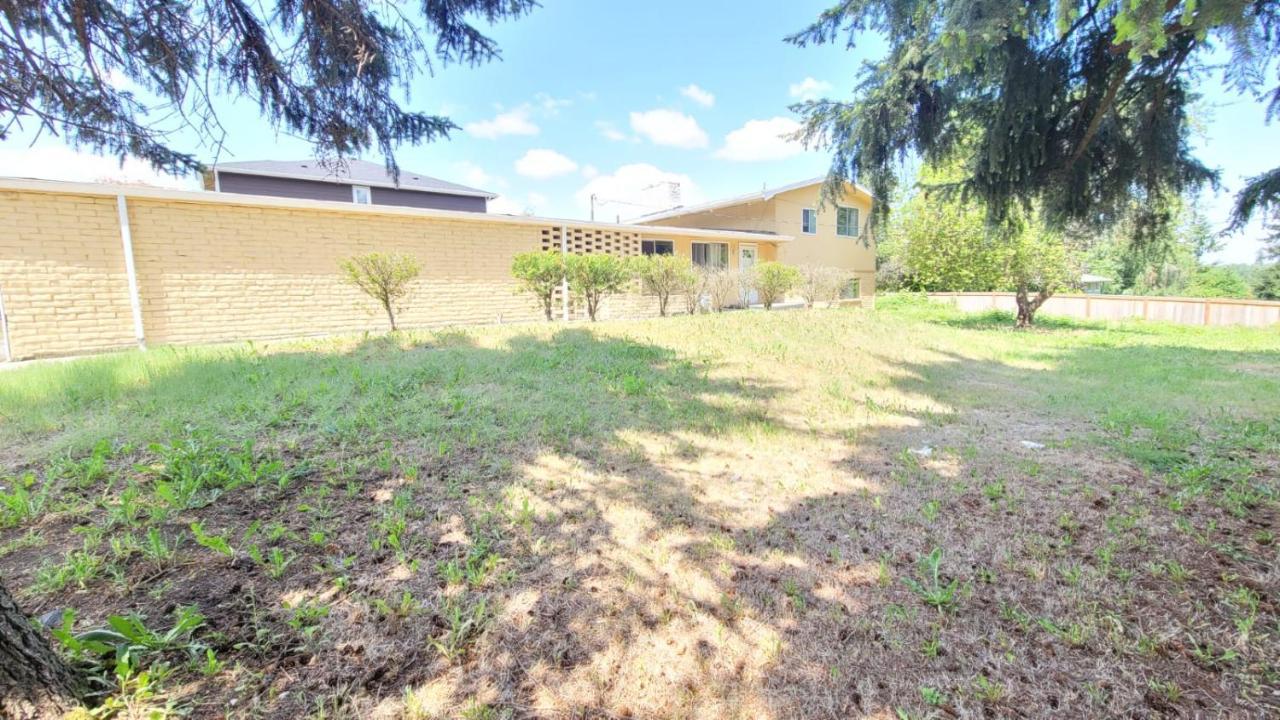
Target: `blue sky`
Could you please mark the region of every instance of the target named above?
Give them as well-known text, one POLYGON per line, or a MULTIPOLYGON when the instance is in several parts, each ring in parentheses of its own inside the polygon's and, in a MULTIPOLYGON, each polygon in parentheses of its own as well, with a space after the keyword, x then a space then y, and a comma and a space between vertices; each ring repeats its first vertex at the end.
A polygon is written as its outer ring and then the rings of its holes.
MULTIPOLYGON (((502 47, 504 60, 475 68, 451 67, 415 81, 409 104, 413 109, 447 114, 464 128, 447 141, 398 151, 401 167, 498 192, 500 210, 585 219, 591 192, 602 198, 598 218, 629 217, 669 205, 670 182, 680 182, 681 200, 686 204, 784 184, 824 173, 828 158, 776 139, 779 132, 795 126, 788 105, 805 96, 848 97, 861 61, 880 56, 885 46, 872 37, 850 52, 841 45, 800 49, 781 41, 785 35, 803 27, 829 3, 822 0, 618 3, 581 0, 550 0, 524 19, 496 26, 490 33, 502 47)), ((1265 149, 1277 128, 1264 126, 1261 104, 1224 94, 1215 81, 1202 88, 1212 111, 1206 137, 1197 141, 1203 160, 1223 170, 1224 193, 1203 198, 1211 220, 1220 225, 1242 178, 1272 167, 1280 158, 1265 149)), ((64 149, 56 138, 17 137, 0 147, 0 174, 91 179, 121 178, 156 181, 140 163, 116 169, 112 161, 85 157, 64 149)), ((250 104, 227 104, 220 115, 229 132, 223 160, 294 159, 309 155, 305 141, 272 132, 250 104)), ((1261 232, 1254 228, 1234 238, 1212 259, 1229 262, 1252 262, 1261 232)))

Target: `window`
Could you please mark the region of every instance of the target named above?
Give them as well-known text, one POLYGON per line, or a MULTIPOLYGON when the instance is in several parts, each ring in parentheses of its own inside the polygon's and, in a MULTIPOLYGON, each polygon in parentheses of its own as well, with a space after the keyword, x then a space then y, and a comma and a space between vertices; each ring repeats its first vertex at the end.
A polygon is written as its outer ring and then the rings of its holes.
POLYGON ((352 185, 352 194, 353 202, 357 204, 371 204, 371 192, 369 186, 357 185, 352 185))
POLYGON ((837 235, 851 237, 855 237, 859 235, 859 212, 857 208, 839 207, 837 213, 837 235))
POLYGON ((802 232, 806 234, 815 234, 817 230, 817 214, 816 209, 806 208, 802 210, 802 232))
POLYGON ((641 240, 642 255, 674 255, 674 250, 672 241, 641 240))
POLYGON ((692 259, 694 264, 703 267, 713 269, 722 269, 728 267, 729 248, 727 243, 700 243, 694 242, 692 246, 692 259))

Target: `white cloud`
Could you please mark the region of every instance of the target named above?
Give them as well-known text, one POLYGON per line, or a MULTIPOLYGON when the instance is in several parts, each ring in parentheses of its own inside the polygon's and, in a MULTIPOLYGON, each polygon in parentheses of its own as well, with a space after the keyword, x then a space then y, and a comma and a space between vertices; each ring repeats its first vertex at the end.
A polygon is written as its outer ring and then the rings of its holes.
POLYGON ((582 167, 581 172, 582 176, 587 179, 592 179, 599 175, 599 171, 597 167, 590 164, 588 164, 582 167))
POLYGON ((571 106, 573 102, 572 100, 563 98, 556 98, 545 92, 539 92, 534 95, 535 101, 546 114, 553 116, 559 113, 560 109, 571 106))
POLYGON ((485 139, 494 139, 508 135, 528 136, 537 135, 541 130, 530 118, 532 108, 526 103, 505 112, 501 112, 492 119, 464 124, 464 130, 471 135, 485 139))
POLYGON ((528 204, 537 212, 542 208, 546 206, 548 202, 548 198, 544 195, 536 192, 530 192, 527 196, 528 204))
POLYGON ((597 194, 597 219, 611 219, 619 215, 625 219, 672 207, 670 182, 679 183, 680 204, 687 205, 702 202, 705 198, 701 190, 688 175, 664 171, 648 163, 622 165, 611 174, 595 176, 575 194, 575 200, 584 211, 589 210, 591 194, 597 194))
POLYGON ((487 208, 489 213, 519 215, 535 215, 548 203, 547 197, 539 193, 530 192, 522 199, 501 195, 489 201, 487 208))
POLYGON ((795 120, 784 117, 776 117, 766 120, 750 120, 741 127, 727 134, 723 147, 716 151, 716 157, 734 161, 746 162, 780 160, 800 154, 805 149, 801 143, 787 138, 801 128, 800 124, 795 120))
POLYGON ((189 190, 200 189, 200 180, 193 176, 178 178, 155 171, 148 163, 132 158, 127 158, 122 166, 116 159, 76 151, 64 146, 46 146, 11 148, 0 147, 0 175, 80 182, 102 182, 145 185, 189 190))
POLYGON ((673 110, 656 109, 651 111, 630 113, 630 122, 632 130, 657 145, 669 146, 685 149, 705 148, 708 144, 708 136, 693 117, 673 110))
POLYGON ((705 107, 712 107, 715 102, 715 95, 695 84, 691 84, 680 89, 680 93, 694 102, 705 107))
POLYGON ((617 142, 622 142, 631 139, 623 132, 619 130, 611 123, 604 121, 598 121, 594 124, 600 132, 602 136, 609 140, 617 142))
POLYGON ((803 100, 814 100, 832 91, 833 87, 831 83, 824 81, 819 81, 812 77, 806 77, 802 82, 789 84, 789 93, 791 97, 803 100))
POLYGON ((480 166, 468 161, 453 162, 455 177, 463 184, 478 188, 482 188, 499 185, 499 180, 490 175, 480 166))
POLYGON ((577 163, 564 155, 551 149, 540 148, 527 151, 515 164, 516 172, 524 176, 537 179, 547 179, 571 173, 578 169, 577 163))

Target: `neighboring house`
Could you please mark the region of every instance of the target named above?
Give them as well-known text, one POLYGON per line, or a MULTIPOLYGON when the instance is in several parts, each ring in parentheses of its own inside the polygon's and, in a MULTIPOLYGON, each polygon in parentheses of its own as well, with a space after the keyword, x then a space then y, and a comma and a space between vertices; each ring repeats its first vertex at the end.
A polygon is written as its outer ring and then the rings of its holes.
MULTIPOLYGON (((873 296, 875 288, 875 243, 867 228, 873 198, 865 188, 849 184, 843 197, 836 203, 823 204, 820 199, 823 177, 723 200, 649 214, 637 219, 638 224, 725 230, 790 236, 794 240, 777 245, 776 253, 764 252, 748 242, 731 246, 677 249, 677 254, 689 256, 696 264, 734 268, 748 267, 758 260, 774 260, 798 266, 831 266, 851 272, 858 280, 857 295, 866 298, 873 296)), ((656 252, 671 252, 671 247, 657 247, 656 252)))
POLYGON ((326 167, 314 160, 296 161, 255 161, 222 163, 215 165, 204 174, 204 189, 221 192, 291 198, 475 212, 487 212, 487 201, 496 197, 494 193, 453 183, 402 168, 397 183, 383 165, 359 160, 348 161, 343 169, 326 167))
POLYGON ((1084 293, 1089 294, 1100 294, 1104 292, 1106 286, 1113 279, 1102 276, 1087 273, 1083 273, 1079 279, 1079 284, 1084 293))

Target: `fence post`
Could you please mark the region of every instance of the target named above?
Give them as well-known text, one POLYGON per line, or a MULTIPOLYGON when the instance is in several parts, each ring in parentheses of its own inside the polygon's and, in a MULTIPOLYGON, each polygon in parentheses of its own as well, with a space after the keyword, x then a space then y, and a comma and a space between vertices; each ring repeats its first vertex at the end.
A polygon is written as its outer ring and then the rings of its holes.
POLYGON ((1092 315, 1091 316, 1092 299, 1086 296, 1085 301, 1085 319, 1091 319, 1092 315))
POLYGON ((138 346, 142 351, 146 349, 144 329, 138 287, 126 197, 122 193, 117 195, 117 206, 129 293, 136 339, 138 346))
MULTIPOLYGON (((566 272, 562 277, 561 287, 562 299, 562 319, 566 322, 570 320, 569 286, 566 272)), ((561 242, 562 262, 567 260, 568 250, 567 226, 561 226, 561 242)))
POLYGON ((13 358, 8 325, 8 317, 5 308, 2 288, 0 288, 0 331, 3 335, 3 343, 6 362, 11 362, 13 358))
POLYGON ((1203 302, 1204 311, 1203 314, 1203 323, 1206 327, 1210 325, 1211 315, 1211 302, 1206 298, 1203 302))

